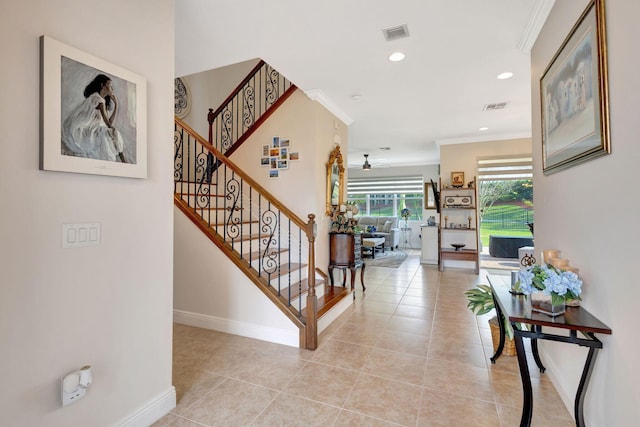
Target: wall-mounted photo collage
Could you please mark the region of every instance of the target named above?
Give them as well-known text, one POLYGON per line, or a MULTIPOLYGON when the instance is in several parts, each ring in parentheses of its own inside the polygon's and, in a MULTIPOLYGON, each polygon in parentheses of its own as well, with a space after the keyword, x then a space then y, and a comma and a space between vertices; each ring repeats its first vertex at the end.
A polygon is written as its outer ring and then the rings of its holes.
POLYGON ((288 169, 290 162, 299 160, 299 152, 291 150, 291 143, 289 138, 274 136, 270 145, 263 145, 260 162, 261 166, 269 168, 269 178, 279 178, 280 171, 288 169))

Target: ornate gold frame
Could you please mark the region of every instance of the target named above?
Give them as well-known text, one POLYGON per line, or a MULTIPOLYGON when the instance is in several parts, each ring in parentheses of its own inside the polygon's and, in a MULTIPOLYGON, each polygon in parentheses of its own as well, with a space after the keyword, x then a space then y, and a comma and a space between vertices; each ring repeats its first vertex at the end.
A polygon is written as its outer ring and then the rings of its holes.
POLYGON ((333 212, 333 207, 341 205, 344 201, 344 171, 343 160, 339 145, 338 145, 330 152, 329 160, 326 165, 326 174, 327 178, 326 183, 326 215, 330 216, 333 212), (333 196, 333 191, 336 184, 338 188, 337 201, 333 196))
POLYGON ((607 56, 604 0, 592 0, 569 33, 554 56, 540 79, 540 99, 542 134, 542 147, 543 173, 547 175, 611 152, 609 129, 608 83, 607 56), (584 122, 575 118, 584 113, 593 110, 593 118, 587 122, 592 128, 585 126, 584 122), (567 70, 575 69, 575 75, 567 75, 567 70), (576 64, 581 55, 588 59, 576 64), (589 55, 584 54, 584 47, 589 47, 589 55), (585 102, 585 93, 589 93, 589 98, 585 102), (579 70, 577 66, 590 65, 579 70), (574 94, 572 98, 564 93, 574 94), (570 83, 572 91, 568 89, 570 83))

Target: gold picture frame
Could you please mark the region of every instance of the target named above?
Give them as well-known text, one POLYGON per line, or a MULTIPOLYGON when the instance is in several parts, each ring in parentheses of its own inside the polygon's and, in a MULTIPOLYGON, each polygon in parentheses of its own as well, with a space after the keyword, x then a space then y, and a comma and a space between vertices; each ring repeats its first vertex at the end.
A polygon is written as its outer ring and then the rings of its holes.
POLYGON ((611 152, 609 132, 607 56, 604 0, 592 0, 582 14, 556 53, 540 79, 541 122, 542 126, 543 174, 548 175, 611 152))
POLYGON ((424 209, 436 209, 437 207, 435 194, 432 182, 424 182, 424 209))
POLYGON ((461 188, 464 186, 465 182, 464 176, 464 172, 451 172, 451 183, 452 187, 457 188, 461 188))

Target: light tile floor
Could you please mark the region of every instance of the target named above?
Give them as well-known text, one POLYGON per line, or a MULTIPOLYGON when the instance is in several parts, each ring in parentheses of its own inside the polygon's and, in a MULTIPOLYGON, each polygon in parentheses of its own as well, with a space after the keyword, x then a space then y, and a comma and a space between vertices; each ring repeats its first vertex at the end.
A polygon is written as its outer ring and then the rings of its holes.
MULTIPOLYGON (((177 391, 177 407, 153 426, 437 426, 510 427, 519 425, 522 393, 516 358, 503 356, 493 366, 488 359, 493 353, 490 330, 487 321, 490 315, 476 317, 467 308, 463 291, 484 280, 485 272, 477 276, 470 270, 448 269, 441 274, 435 266, 420 265, 418 255, 413 254, 398 268, 371 267, 366 269, 365 281, 367 288, 365 295, 358 289, 354 305, 321 334, 317 351, 309 351, 177 324, 174 328, 174 364, 173 381, 177 391)), ((534 401, 533 426, 569 427, 575 424, 547 376, 539 374, 530 356, 534 401)))

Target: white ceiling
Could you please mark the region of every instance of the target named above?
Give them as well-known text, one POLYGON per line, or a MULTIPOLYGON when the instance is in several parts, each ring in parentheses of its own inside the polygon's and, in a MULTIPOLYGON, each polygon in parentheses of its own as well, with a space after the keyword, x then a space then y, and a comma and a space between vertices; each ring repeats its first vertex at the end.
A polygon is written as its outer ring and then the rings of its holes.
POLYGON ((176 76, 192 74, 259 57, 282 73, 301 89, 322 102, 349 125, 348 163, 350 167, 360 167, 367 152, 373 167, 439 164, 439 144, 527 137, 531 134, 530 72, 529 49, 555 0, 398 0, 385 2, 378 0, 176 0, 176 76), (389 42, 383 36, 382 28, 403 24, 408 25, 409 37, 389 42), (392 63, 387 58, 394 50, 406 53, 405 61, 392 63), (485 104, 507 102, 506 109, 483 112, 485 104), (497 80, 497 75, 507 71, 515 73, 510 80, 497 80), (379 147, 391 147, 390 151, 382 151, 379 147))

